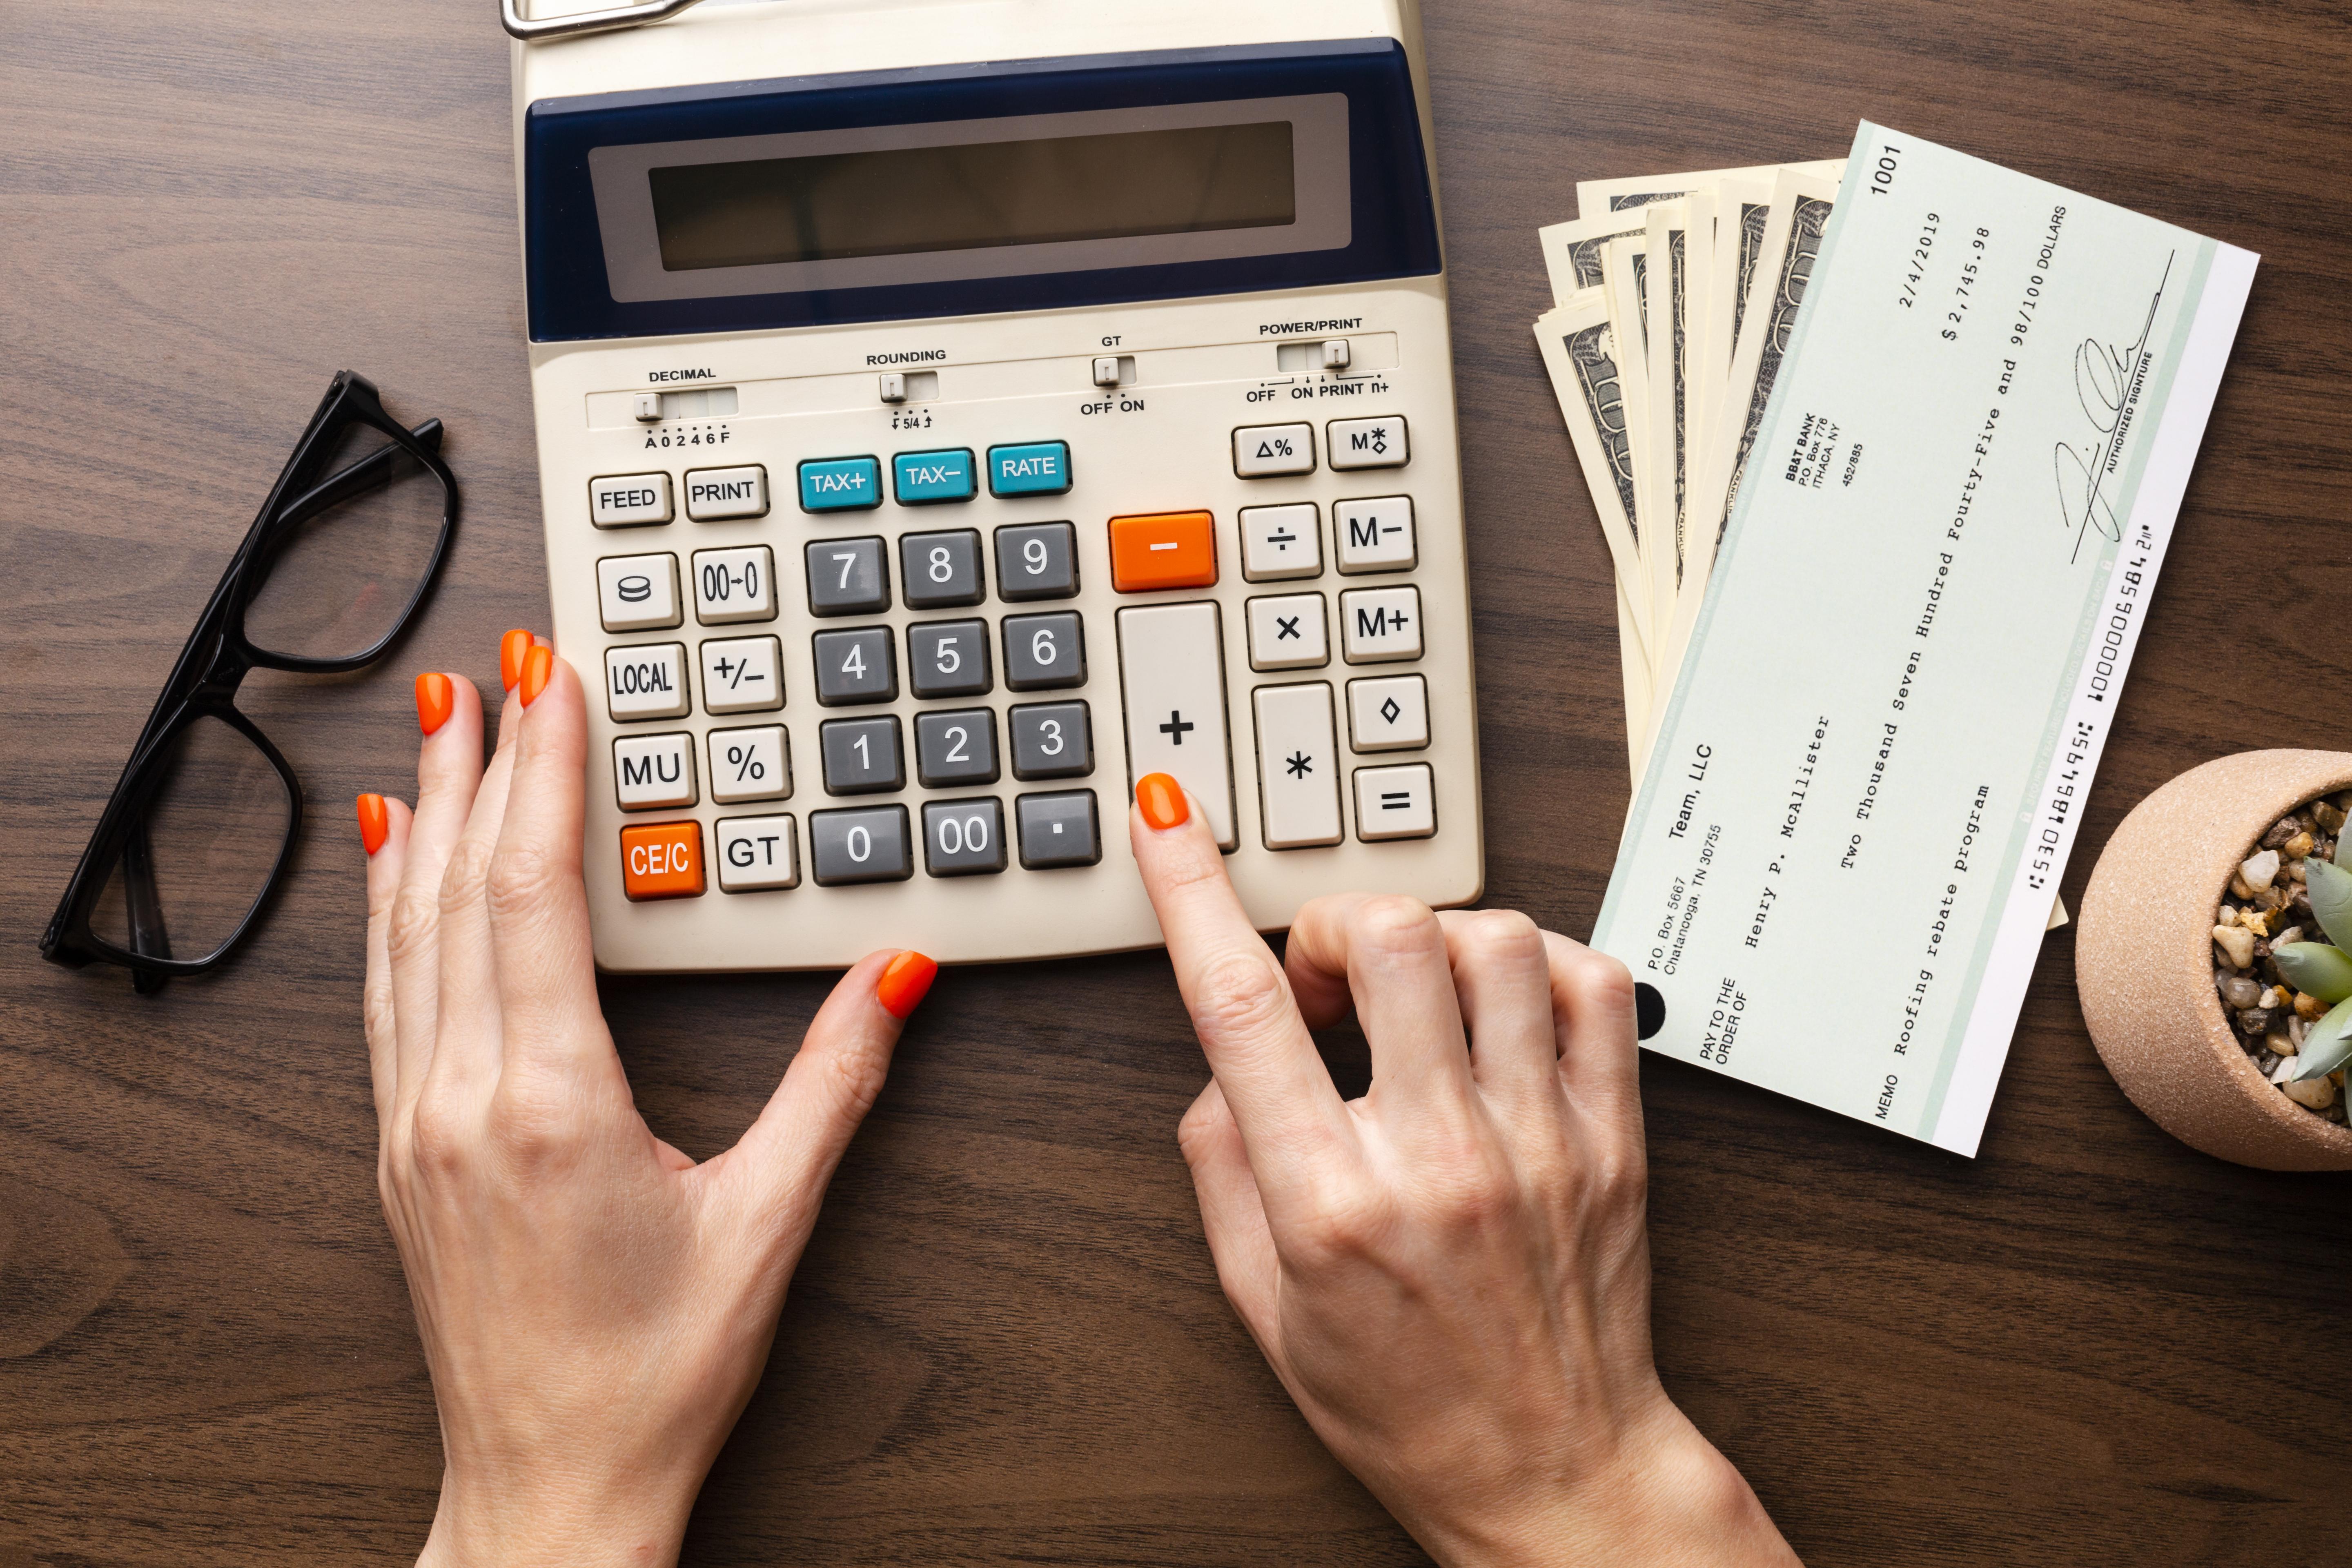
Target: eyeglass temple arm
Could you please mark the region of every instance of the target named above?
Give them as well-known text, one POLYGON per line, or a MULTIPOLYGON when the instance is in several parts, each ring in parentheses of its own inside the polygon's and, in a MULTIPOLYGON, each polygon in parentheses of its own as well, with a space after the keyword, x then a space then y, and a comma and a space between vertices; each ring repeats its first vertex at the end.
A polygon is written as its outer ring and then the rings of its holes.
MULTIPOLYGON (((301 521, 358 495, 390 483, 395 460, 405 453, 397 444, 387 444, 341 470, 280 510, 277 521, 281 525, 301 521)), ((445 428, 439 419, 431 417, 408 432, 429 451, 439 453, 445 428)))

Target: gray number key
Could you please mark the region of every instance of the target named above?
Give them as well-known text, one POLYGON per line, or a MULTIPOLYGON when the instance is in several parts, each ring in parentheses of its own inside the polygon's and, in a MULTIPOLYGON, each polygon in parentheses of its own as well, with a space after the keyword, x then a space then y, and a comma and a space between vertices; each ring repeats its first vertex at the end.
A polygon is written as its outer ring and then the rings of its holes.
POLYGON ((977 531, 962 531, 906 534, 900 540, 900 576, 906 605, 917 609, 977 605, 985 596, 981 564, 980 535, 977 531))
POLYGON ((927 623, 908 626, 910 684, 915 696, 921 699, 982 695, 992 689, 985 621, 974 619, 966 621, 927 623))
POLYGON ((1005 617, 1002 624, 1006 686, 1014 691, 1079 686, 1087 679, 1080 616, 1074 612, 1005 617))
POLYGON ((820 726, 823 769, 826 792, 835 795, 891 792, 905 788, 905 769, 899 721, 895 715, 863 719, 827 721, 820 726))
POLYGON ((886 612, 891 605, 883 540, 877 537, 814 541, 805 547, 809 604, 812 614, 820 616, 886 612))
POLYGON ((994 796, 966 800, 926 803, 923 808, 926 871, 933 877, 943 877, 1002 872, 1007 865, 1001 802, 994 796))
POLYGON ((1066 521, 1038 524, 1001 527, 994 532, 999 597, 1013 602, 1069 597, 1078 593, 1073 525, 1066 521))
POLYGON ((1000 776, 994 712, 987 708, 918 713, 915 719, 918 780, 923 786, 934 788, 992 784, 1000 776))
POLYGON ((1085 776, 1094 770, 1089 712, 1085 701, 1015 705, 1008 711, 1013 777, 1024 781, 1085 776))
POLYGON ((814 881, 823 886, 907 879, 913 874, 908 815, 903 805, 878 807, 812 812, 809 820, 812 871, 814 881))
POLYGON ((1095 794, 1088 789, 1066 792, 1025 795, 1016 799, 1021 863, 1024 868, 1038 869, 1089 866, 1099 862, 1101 852, 1095 794))
POLYGON ((812 643, 818 701, 826 706, 895 700, 898 695, 895 645, 888 626, 815 633, 812 643))

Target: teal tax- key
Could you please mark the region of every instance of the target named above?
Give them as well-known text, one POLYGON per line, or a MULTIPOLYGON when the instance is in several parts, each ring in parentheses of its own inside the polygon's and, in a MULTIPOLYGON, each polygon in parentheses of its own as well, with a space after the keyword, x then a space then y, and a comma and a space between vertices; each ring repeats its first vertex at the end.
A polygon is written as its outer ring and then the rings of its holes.
POLYGON ((877 508, 882 500, 879 461, 874 456, 802 461, 798 466, 800 505, 809 512, 877 508))
POLYGON ((1047 442, 992 447, 987 450, 991 494, 1000 498, 1037 494, 1060 494, 1071 489, 1069 452, 1066 442, 1047 442))
POLYGON ((973 498, 976 489, 974 456, 971 449, 957 449, 895 454, 893 463, 896 499, 902 506, 968 500, 973 498))

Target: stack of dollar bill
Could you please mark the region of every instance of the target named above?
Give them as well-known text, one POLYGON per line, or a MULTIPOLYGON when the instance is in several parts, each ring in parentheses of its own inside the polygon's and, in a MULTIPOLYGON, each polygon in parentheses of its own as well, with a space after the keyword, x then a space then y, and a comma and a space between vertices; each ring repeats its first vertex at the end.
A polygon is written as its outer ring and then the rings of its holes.
POLYGON ((1614 563, 1631 763, 1638 784, 1654 718, 1671 695, 1707 582, 1843 172, 1843 159, 1579 183, 1579 217, 1538 231, 1555 303, 1534 328, 1614 563))

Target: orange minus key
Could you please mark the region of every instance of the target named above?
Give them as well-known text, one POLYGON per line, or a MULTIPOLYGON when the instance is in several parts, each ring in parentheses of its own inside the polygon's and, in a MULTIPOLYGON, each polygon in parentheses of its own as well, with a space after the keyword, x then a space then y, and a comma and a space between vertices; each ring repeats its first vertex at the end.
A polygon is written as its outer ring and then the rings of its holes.
POLYGON ((1209 511, 1190 511, 1115 517, 1109 522, 1113 584, 1119 593, 1213 585, 1217 580, 1213 520, 1209 511))
POLYGON ((702 896, 706 889, 698 822, 688 820, 625 827, 621 830, 625 892, 632 901, 702 896))

